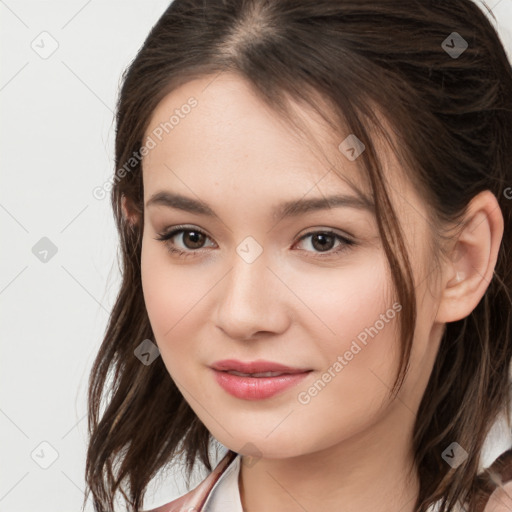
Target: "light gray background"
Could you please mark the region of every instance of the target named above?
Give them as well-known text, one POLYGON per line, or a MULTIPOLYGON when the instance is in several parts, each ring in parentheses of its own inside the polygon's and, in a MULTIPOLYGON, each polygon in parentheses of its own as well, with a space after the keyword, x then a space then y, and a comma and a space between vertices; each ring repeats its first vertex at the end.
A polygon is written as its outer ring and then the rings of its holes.
MULTIPOLYGON (((117 240, 108 198, 99 201, 92 196, 93 188, 108 181, 113 172, 114 110, 121 73, 133 58, 151 28, 168 5, 168 0, 51 0, 0 0, 2 66, 0 70, 1 130, 1 160, 0 217, 3 244, 0 289, 2 328, 0 389, 0 512, 38 512, 79 511, 83 499, 86 440, 86 393, 88 373, 101 340, 119 283, 119 273, 116 260, 117 240), (34 245, 41 252, 47 247, 36 246, 44 236, 56 247, 56 255, 49 252, 44 263, 33 252, 34 245)), ((508 51, 512 56, 512 0, 491 0, 487 3, 498 20, 497 28, 508 51)), ((146 507, 159 505, 185 492, 181 479, 170 474, 152 487, 156 494, 146 502, 146 507)), ((488 460, 492 460, 512 442, 503 426, 497 423, 486 450, 488 460)), ((205 475, 197 475, 195 483, 205 475)))

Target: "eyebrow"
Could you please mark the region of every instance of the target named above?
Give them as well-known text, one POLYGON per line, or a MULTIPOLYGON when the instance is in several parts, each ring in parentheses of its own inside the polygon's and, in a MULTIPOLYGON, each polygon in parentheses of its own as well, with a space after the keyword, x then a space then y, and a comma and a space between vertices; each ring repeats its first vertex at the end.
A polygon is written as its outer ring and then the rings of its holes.
MULTIPOLYGON (((332 195, 327 197, 291 200, 282 203, 275 207, 272 213, 274 219, 281 220, 288 217, 292 217, 316 211, 324 210, 336 207, 349 207, 357 209, 366 210, 371 213, 375 213, 375 205, 371 200, 364 196, 342 195, 332 195)), ((179 194, 166 191, 160 191, 152 195, 146 204, 146 208, 157 205, 181 210, 195 214, 216 217, 215 212, 204 202, 179 194)))

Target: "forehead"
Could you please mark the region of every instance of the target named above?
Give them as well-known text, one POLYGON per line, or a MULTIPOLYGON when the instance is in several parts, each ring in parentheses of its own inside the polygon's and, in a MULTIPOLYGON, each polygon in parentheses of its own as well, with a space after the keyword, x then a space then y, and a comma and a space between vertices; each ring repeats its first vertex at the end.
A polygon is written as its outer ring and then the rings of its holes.
MULTIPOLYGON (((246 81, 237 75, 228 72, 194 79, 175 89, 163 99, 152 114, 144 139, 151 137, 156 144, 143 159, 144 194, 146 198, 159 189, 175 189, 207 199, 214 187, 226 187, 240 195, 256 199, 288 196, 296 198, 310 194, 327 195, 334 190, 345 193, 360 191, 371 198, 370 190, 364 172, 358 162, 349 160, 339 147, 349 133, 335 133, 311 107, 292 102, 294 112, 306 128, 306 132, 300 133, 256 95, 246 81)), ((378 155, 384 167, 385 178, 393 204, 410 219, 411 215, 425 218, 420 199, 403 175, 395 156, 378 138, 374 138, 378 155)))
POLYGON ((311 108, 294 105, 294 111, 306 128, 307 133, 299 133, 294 127, 254 94, 249 85, 237 75, 224 74, 195 79, 174 90, 163 99, 152 114, 145 136, 154 138, 156 145, 144 159, 143 167, 148 180, 156 178, 155 173, 165 163, 172 167, 193 171, 190 167, 201 170, 204 178, 218 176, 235 180, 243 174, 249 174, 262 179, 271 173, 274 180, 282 176, 289 180, 305 179, 314 182, 321 178, 331 169, 343 170, 344 176, 362 186, 361 171, 342 155, 338 147, 341 141, 311 108))

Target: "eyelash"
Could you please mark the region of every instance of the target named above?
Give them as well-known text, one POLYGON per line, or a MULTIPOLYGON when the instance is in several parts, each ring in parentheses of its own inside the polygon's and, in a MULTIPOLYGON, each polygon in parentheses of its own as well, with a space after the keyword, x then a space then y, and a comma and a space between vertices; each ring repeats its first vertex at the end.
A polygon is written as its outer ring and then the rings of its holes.
MULTIPOLYGON (((209 238, 206 233, 199 229, 187 226, 176 226, 175 228, 168 232, 161 233, 154 239, 163 242, 167 250, 172 254, 182 258, 193 257, 199 252, 201 252, 201 249, 192 249, 185 251, 176 248, 170 241, 175 236, 180 233, 189 232, 193 232, 201 234, 208 238, 209 238)), ((310 232, 300 237, 299 242, 312 235, 323 234, 332 235, 343 243, 338 248, 324 253, 318 252, 316 257, 322 258, 331 257, 347 251, 357 243, 330 230, 319 230, 310 232)))

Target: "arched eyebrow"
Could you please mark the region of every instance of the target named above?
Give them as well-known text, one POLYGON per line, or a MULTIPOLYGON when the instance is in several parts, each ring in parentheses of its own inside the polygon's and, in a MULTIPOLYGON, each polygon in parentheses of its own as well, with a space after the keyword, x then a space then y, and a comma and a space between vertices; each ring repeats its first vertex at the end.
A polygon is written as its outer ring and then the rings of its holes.
MULTIPOLYGON (((303 215, 311 212, 340 207, 348 207, 356 209, 365 210, 373 214, 375 213, 375 204, 368 198, 361 195, 357 196, 351 195, 338 194, 325 197, 313 198, 301 198, 284 202, 278 205, 273 209, 272 214, 273 219, 277 220, 281 220, 285 218, 303 215)), ((217 217, 217 215, 211 207, 203 201, 168 191, 159 191, 152 195, 146 204, 146 208, 153 206, 162 206, 177 209, 191 213, 206 216, 217 217)))

